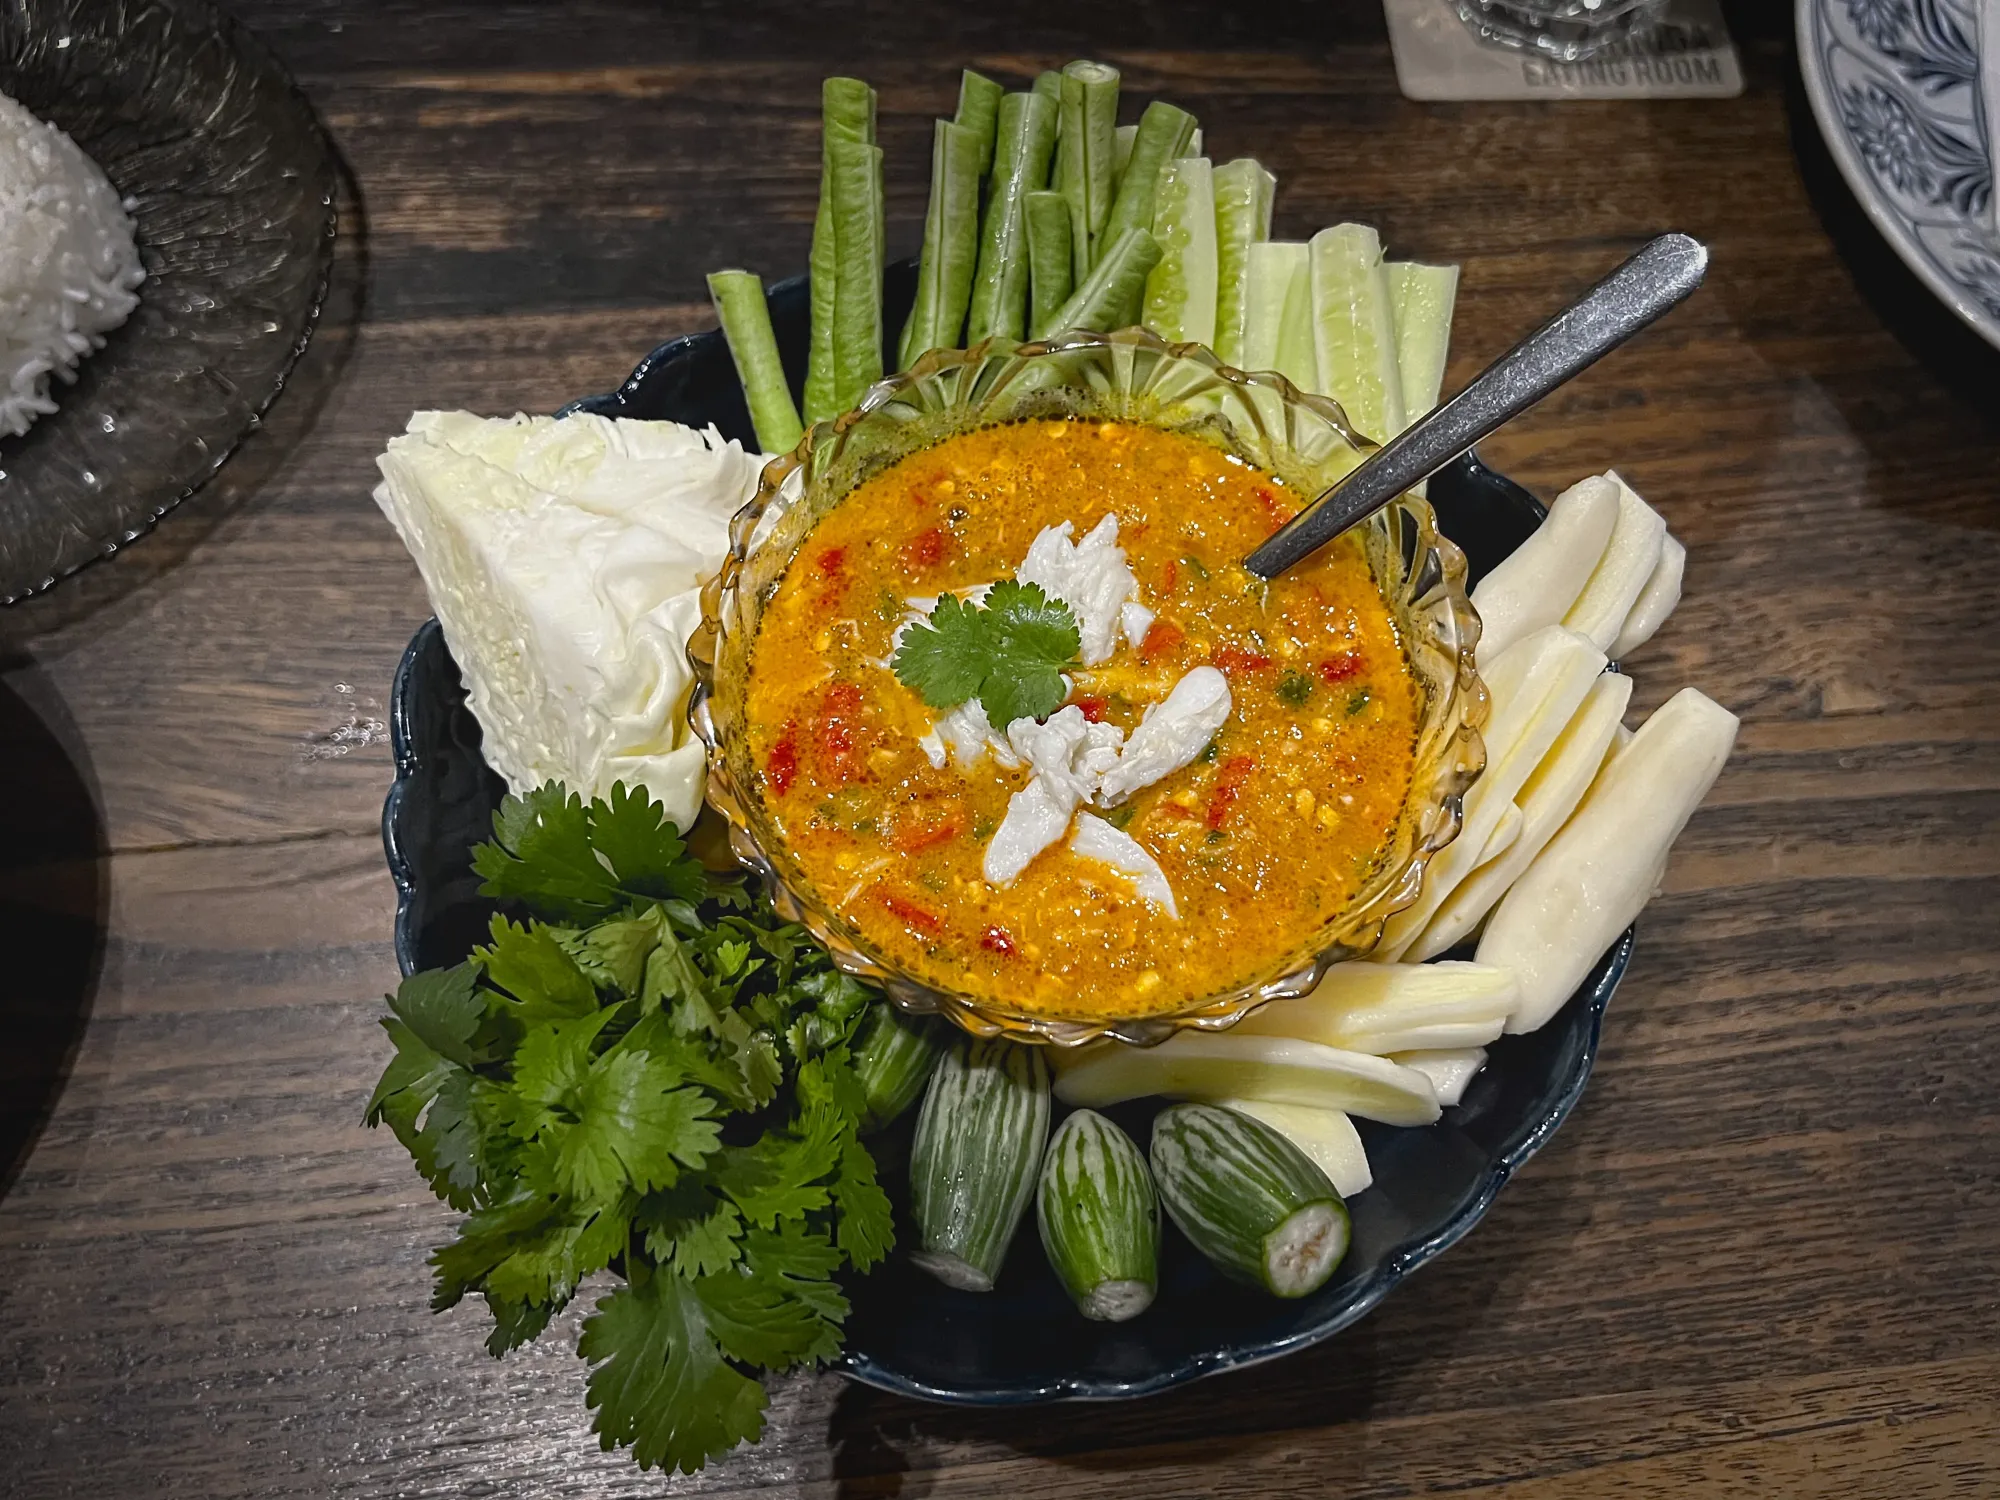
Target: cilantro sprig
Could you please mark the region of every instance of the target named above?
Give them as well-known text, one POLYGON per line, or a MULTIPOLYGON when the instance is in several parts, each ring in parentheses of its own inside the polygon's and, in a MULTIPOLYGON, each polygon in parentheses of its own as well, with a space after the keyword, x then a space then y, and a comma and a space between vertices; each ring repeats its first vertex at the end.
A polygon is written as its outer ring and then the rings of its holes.
POLYGON ((658 803, 623 787, 589 805, 554 783, 504 803, 473 861, 485 894, 506 903, 467 962, 405 979, 382 1022, 396 1049, 365 1111, 368 1125, 387 1124, 438 1196, 465 1214, 455 1238, 432 1253, 435 1311, 479 1293, 495 1319, 487 1345, 496 1356, 536 1337, 592 1276, 621 1277, 583 1322, 578 1351, 591 1365, 587 1396, 603 1446, 629 1445, 641 1466, 688 1470, 762 1432, 765 1393, 755 1373, 826 1360, 839 1351, 848 1304, 834 1273, 880 1262, 893 1240, 890 1206, 858 1130, 865 1106, 848 1045, 875 992, 835 970, 823 951, 735 881, 711 876, 690 855, 658 803))
POLYGON ((1061 671, 1077 662, 1081 635, 1070 608, 1035 585, 1008 580, 994 584, 981 605, 972 605, 950 594, 940 598, 927 623, 914 625, 905 631, 892 663, 895 675, 934 709, 949 710, 973 698, 979 699, 991 723, 1001 729, 1020 717, 1044 718, 1060 707, 1067 695, 1061 671))

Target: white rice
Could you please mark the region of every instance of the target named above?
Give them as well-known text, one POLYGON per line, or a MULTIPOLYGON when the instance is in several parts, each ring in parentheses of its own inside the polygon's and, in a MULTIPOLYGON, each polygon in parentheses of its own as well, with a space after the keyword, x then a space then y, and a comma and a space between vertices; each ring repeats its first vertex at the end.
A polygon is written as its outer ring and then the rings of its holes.
POLYGON ((146 277, 135 246, 134 227, 115 188, 97 165, 63 131, 41 121, 9 97, 0 94, 0 434, 22 435, 37 417, 57 409, 49 394, 51 374, 73 381, 79 360, 104 344, 104 335, 124 322, 138 303, 136 290, 146 277))

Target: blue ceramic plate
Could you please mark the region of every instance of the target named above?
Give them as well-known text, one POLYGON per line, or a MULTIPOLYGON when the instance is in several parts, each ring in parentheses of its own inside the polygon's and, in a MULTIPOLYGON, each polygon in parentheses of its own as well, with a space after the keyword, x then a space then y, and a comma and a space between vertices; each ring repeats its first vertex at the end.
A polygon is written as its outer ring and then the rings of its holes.
POLYGON ((1994 165, 1978 70, 1977 0, 1796 0, 1795 20, 1801 73, 1817 124, 1849 187, 1882 234, 1930 290, 1989 342, 2000 348, 2000 240, 1994 229, 1994 165))
MULTIPOLYGON (((1602 958, 1579 993, 1541 1032, 1500 1040, 1461 1103, 1430 1128, 1398 1129, 1361 1123, 1375 1184, 1351 1202, 1354 1244, 1332 1281, 1310 1298, 1282 1302, 1229 1284, 1168 1227, 1156 1305, 1133 1322, 1108 1326, 1078 1317, 1045 1264, 1034 1232, 1021 1234, 992 1294, 951 1291, 898 1258, 850 1284, 853 1306, 841 1369, 863 1383, 918 1398, 979 1406, 1132 1397, 1283 1355, 1321 1341, 1366 1314, 1402 1279, 1470 1231, 1511 1176, 1555 1131, 1584 1090, 1604 1010, 1630 958, 1630 931, 1602 958)), ((491 908, 479 895, 469 852, 487 833, 504 788, 479 756, 480 733, 438 626, 431 620, 414 637, 394 682, 392 728, 397 777, 384 809, 384 842, 399 894, 395 948, 403 971, 458 962, 484 936, 491 908)), ((751 424, 721 335, 709 331, 672 341, 652 352, 618 393, 577 402, 577 408, 613 415, 717 425, 725 435, 750 440, 751 424)), ((1543 509, 1526 491, 1468 457, 1433 479, 1430 493, 1444 531, 1465 549, 1477 576, 1507 555, 1538 523, 1543 509)), ((773 322, 795 385, 802 375, 808 314, 805 283, 798 279, 772 289, 773 322)), ((914 278, 899 266, 888 283, 890 327, 900 326, 914 278)), ((892 1132, 876 1143, 892 1192, 904 1138, 892 1132)), ((1144 1138, 1145 1105, 1111 1112, 1144 1138)))

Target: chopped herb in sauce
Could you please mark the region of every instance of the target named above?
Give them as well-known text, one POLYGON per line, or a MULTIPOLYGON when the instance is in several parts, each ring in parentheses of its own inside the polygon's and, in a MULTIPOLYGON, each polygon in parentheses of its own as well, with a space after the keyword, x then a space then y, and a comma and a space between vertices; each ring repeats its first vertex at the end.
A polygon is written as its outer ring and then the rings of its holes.
POLYGON ((1276 691, 1280 700, 1293 707, 1302 707, 1312 695, 1313 685, 1311 678, 1296 671, 1287 671, 1280 679, 1276 691))

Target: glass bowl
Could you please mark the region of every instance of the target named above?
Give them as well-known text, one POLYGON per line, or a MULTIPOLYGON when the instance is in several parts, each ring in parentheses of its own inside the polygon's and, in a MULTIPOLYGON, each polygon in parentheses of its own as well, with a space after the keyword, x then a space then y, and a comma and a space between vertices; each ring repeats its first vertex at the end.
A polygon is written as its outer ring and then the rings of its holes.
POLYGON ((1467 601, 1465 556, 1439 533, 1428 503, 1409 495, 1365 523, 1364 541, 1374 574, 1398 627, 1422 699, 1412 787, 1400 818, 1352 900, 1292 951, 1275 955, 1253 980, 1179 1011, 1128 1016, 1052 1014, 940 989, 907 973, 836 912, 798 869, 762 800, 745 733, 747 673, 761 616, 795 554, 820 520, 874 472, 956 434, 1009 421, 1066 417, 1130 421, 1196 436, 1275 475, 1300 494, 1314 495, 1350 471, 1367 450, 1336 403, 1300 392, 1278 375, 1236 372, 1195 344, 1170 345, 1141 329, 1105 335, 1076 331, 1039 344, 990 341, 968 350, 933 350, 908 371, 876 384, 854 411, 808 430, 795 452, 767 464, 757 493, 733 520, 730 555, 704 594, 704 623, 689 647, 698 677, 691 719, 709 750, 708 800, 726 817, 735 856, 763 877, 781 913, 805 925, 844 970, 877 983, 907 1011, 941 1013, 975 1034, 1076 1046, 1106 1036, 1146 1045, 1185 1027, 1223 1028, 1263 1003, 1309 992, 1331 963, 1362 956, 1378 941, 1384 920, 1416 899, 1427 860, 1457 834, 1462 793, 1482 768, 1485 694, 1472 661, 1479 623, 1467 601))
POLYGON ((146 274, 133 315, 81 364, 75 384, 53 386, 57 408, 19 437, 0 438, 0 602, 11 602, 136 539, 221 466, 277 394, 312 332, 327 281, 335 226, 336 163, 311 110, 281 66, 242 26, 200 0, 14 0, 0 9, 0 90, 65 131, 99 164, 128 204, 146 274))

